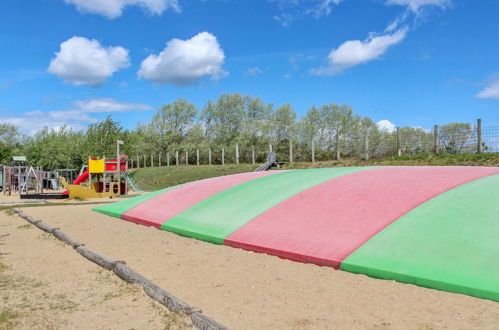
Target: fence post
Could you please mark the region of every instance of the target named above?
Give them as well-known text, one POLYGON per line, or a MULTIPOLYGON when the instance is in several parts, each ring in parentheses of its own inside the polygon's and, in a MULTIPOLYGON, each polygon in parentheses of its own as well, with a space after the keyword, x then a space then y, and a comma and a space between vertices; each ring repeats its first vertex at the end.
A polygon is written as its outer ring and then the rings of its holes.
POLYGON ((196 149, 196 155, 197 165, 200 165, 200 158, 199 149, 196 149))
POLYGON ((221 151, 222 151, 222 165, 224 165, 225 161, 224 156, 225 158, 224 149, 223 147, 221 151))
POLYGON ((316 141, 312 140, 311 153, 312 159, 312 163, 315 163, 315 142, 316 141))
POLYGON ((159 156, 159 161, 157 162, 159 162, 158 166, 161 167, 161 159, 162 161, 161 157, 162 159, 161 155, 162 157, 161 153, 161 151, 158 156, 159 156))
POLYGON ((188 150, 185 150, 185 163, 187 167, 189 165, 188 156, 188 150))
POLYGON ((366 161, 369 160, 369 128, 367 128, 364 135, 364 158, 366 161))
POLYGON ((397 126, 396 131, 397 136, 396 134, 397 151, 397 156, 400 157, 401 155, 401 145, 400 132, 400 128, 398 127, 397 126))
POLYGON ((340 141, 340 135, 337 131, 336 138, 336 159, 338 162, 341 158, 340 141))
POLYGON ((167 152, 167 167, 171 166, 170 165, 170 154, 171 153, 167 152))
POLYGON ((439 151, 439 140, 438 125, 434 125, 434 151, 436 155, 439 151))
POLYGON ((293 163, 293 144, 291 138, 289 141, 289 159, 290 163, 293 163))
POLYGON ((154 167, 154 156, 155 155, 151 154, 151 167, 154 167))
POLYGON ((143 155, 144 164, 144 168, 148 167, 147 166, 147 156, 145 155, 143 155))
POLYGON ((208 151, 208 159, 209 165, 212 165, 212 153, 211 146, 208 151))
POLYGON ((272 144, 269 144, 269 152, 272 152, 273 151, 272 144))
POLYGON ((254 166, 255 162, 255 148, 253 144, 252 146, 252 163, 254 166))
POLYGON ((239 146, 240 145, 236 144, 236 160, 235 158, 236 164, 239 164, 239 146))
POLYGON ((477 119, 477 151, 478 153, 482 153, 483 152, 482 137, 482 121, 481 119, 477 119))
POLYGON ((179 154, 178 149, 175 153, 176 161, 176 166, 179 166, 179 154))
POLYGON ((137 168, 140 168, 140 158, 137 154, 136 159, 137 157, 137 168))

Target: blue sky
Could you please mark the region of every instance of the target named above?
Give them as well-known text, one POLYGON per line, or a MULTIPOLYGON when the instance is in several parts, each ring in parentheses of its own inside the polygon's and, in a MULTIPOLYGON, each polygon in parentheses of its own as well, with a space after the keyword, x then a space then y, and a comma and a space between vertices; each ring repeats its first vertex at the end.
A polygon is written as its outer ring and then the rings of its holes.
POLYGON ((129 128, 134 128, 137 122, 148 122, 157 108, 180 97, 188 99, 201 109, 209 99, 215 100, 220 94, 238 92, 259 97, 278 106, 289 102, 301 117, 310 106, 334 103, 351 105, 356 113, 372 117, 375 121, 388 120, 396 125, 429 127, 455 121, 472 122, 482 117, 485 126, 499 125, 499 43, 497 38, 499 1, 491 0, 163 0, 1 0, 0 5, 0 120, 16 124, 25 132, 32 133, 44 126, 57 127, 66 124, 79 129, 110 114, 129 128))

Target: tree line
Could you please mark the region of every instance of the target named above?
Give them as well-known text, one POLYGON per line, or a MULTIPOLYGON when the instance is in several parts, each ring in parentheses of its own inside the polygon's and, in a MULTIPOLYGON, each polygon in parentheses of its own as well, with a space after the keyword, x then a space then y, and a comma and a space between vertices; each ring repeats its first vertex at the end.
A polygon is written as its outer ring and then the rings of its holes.
MULTIPOLYGON (((134 160, 139 157, 162 154, 164 163, 168 153, 173 156, 178 150, 183 158, 188 157, 191 164, 196 162, 196 150, 200 150, 200 163, 207 163, 207 150, 212 149, 212 163, 221 163, 221 149, 225 149, 225 162, 234 162, 236 144, 240 152, 240 162, 250 162, 252 150, 256 150, 257 161, 262 162, 271 146, 281 160, 288 160, 291 145, 294 161, 311 161, 311 147, 317 160, 334 159, 338 157, 358 157, 367 151, 374 157, 393 156, 397 151, 397 133, 380 129, 372 119, 355 113, 349 105, 328 104, 310 107, 304 116, 299 118, 291 105, 287 104, 276 107, 271 103, 266 103, 261 98, 235 93, 222 95, 215 101, 208 101, 202 109, 197 109, 194 104, 182 98, 159 108, 150 122, 139 124, 135 129, 127 130, 118 122, 109 117, 101 122, 90 124, 86 130, 76 131, 67 126, 56 129, 44 128, 33 136, 23 135, 16 126, 0 122, 0 163, 9 164, 12 155, 25 155, 32 166, 41 166, 45 169, 68 168, 79 168, 90 157, 104 156, 114 158, 116 154, 116 140, 123 140, 122 152, 134 160)), ((472 152, 475 128, 468 123, 452 123, 439 127, 439 142, 441 151, 451 153, 472 152)), ((405 154, 415 154, 432 152, 434 133, 415 127, 401 127, 399 133, 401 151, 405 154)))

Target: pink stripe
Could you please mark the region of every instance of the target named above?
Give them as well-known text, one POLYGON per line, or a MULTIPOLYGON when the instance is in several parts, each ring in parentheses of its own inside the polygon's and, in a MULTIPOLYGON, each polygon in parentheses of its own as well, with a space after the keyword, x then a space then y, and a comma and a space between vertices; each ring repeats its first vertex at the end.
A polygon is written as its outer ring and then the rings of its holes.
POLYGON ((194 182, 188 184, 166 192, 154 197, 122 214, 121 218, 133 222, 149 226, 153 226, 159 228, 163 223, 181 212, 207 198, 233 186, 261 177, 281 172, 283 171, 268 171, 264 172, 253 172, 217 177, 194 182))
POLYGON ((337 268, 344 259, 382 229, 415 207, 444 192, 457 186, 482 177, 499 173, 499 168, 475 167, 391 167, 362 171, 334 179, 316 186, 296 195, 272 208, 254 219, 229 236, 225 241, 226 245, 274 255, 298 261, 330 266, 337 268))

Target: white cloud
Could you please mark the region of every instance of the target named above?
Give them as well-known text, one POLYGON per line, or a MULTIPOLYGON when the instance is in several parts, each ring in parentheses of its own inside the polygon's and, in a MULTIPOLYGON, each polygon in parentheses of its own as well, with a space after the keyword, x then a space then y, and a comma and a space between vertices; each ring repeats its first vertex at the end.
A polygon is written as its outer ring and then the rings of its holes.
POLYGON ((105 82, 105 80, 113 75, 113 73, 130 65, 129 60, 128 51, 122 47, 104 47, 96 40, 90 40, 83 37, 79 37, 75 36, 60 44, 60 51, 55 54, 55 58, 52 59, 48 68, 48 72, 56 75, 63 79, 66 83, 70 83, 76 85, 83 85, 98 86, 105 82))
POLYGON ((127 6, 137 5, 147 10, 149 13, 158 15, 170 8, 177 12, 181 11, 180 5, 178 0, 64 0, 66 3, 75 5, 80 12, 98 14, 106 17, 110 19, 116 18, 122 15, 123 9, 127 6))
POLYGON ((379 129, 386 132, 391 133, 395 131, 396 129, 396 125, 390 121, 388 120, 381 120, 376 123, 376 124, 379 129))
POLYGON ((14 116, 2 118, 1 122, 5 122, 13 124, 17 126, 23 131, 31 135, 45 127, 54 128, 59 128, 65 125, 77 130, 86 128, 88 124, 100 121, 100 119, 94 117, 90 114, 103 113, 120 112, 143 111, 151 110, 154 108, 144 104, 123 102, 110 98, 97 98, 93 99, 75 101, 70 109, 64 110, 47 111, 37 110, 24 113, 18 116, 14 116))
POLYGON ((495 80, 497 81, 493 81, 481 91, 478 94, 474 95, 478 98, 484 98, 499 99, 499 80, 495 80))
POLYGON ((273 18, 284 27, 288 26, 298 17, 310 15, 317 18, 329 15, 332 11, 333 5, 337 5, 344 0, 271 0, 269 1, 277 3, 281 13, 273 18))
POLYGON ((430 5, 442 7, 445 7, 451 4, 452 0, 387 0, 386 3, 388 5, 396 5, 407 6, 410 10, 414 12, 418 12, 419 8, 424 7, 422 6, 430 5))
POLYGON ((379 36, 375 36, 373 34, 363 41, 359 40, 355 40, 347 41, 342 44, 336 49, 332 50, 328 56, 328 66, 310 70, 312 74, 321 75, 332 75, 337 74, 348 68, 374 60, 380 58, 390 47, 399 43, 406 37, 407 31, 407 27, 404 27, 391 34, 387 34, 379 36))
POLYGON ((142 61, 138 76, 145 79, 158 83, 165 84, 173 84, 179 86, 183 86, 190 85, 203 78, 209 76, 213 79, 219 79, 227 74, 222 67, 224 62, 225 56, 215 36, 207 32, 202 32, 187 40, 173 39, 168 42, 166 48, 157 55, 152 54, 142 61))
POLYGON ((255 77, 263 73, 263 70, 258 67, 251 67, 246 70, 245 75, 251 77, 255 77))

